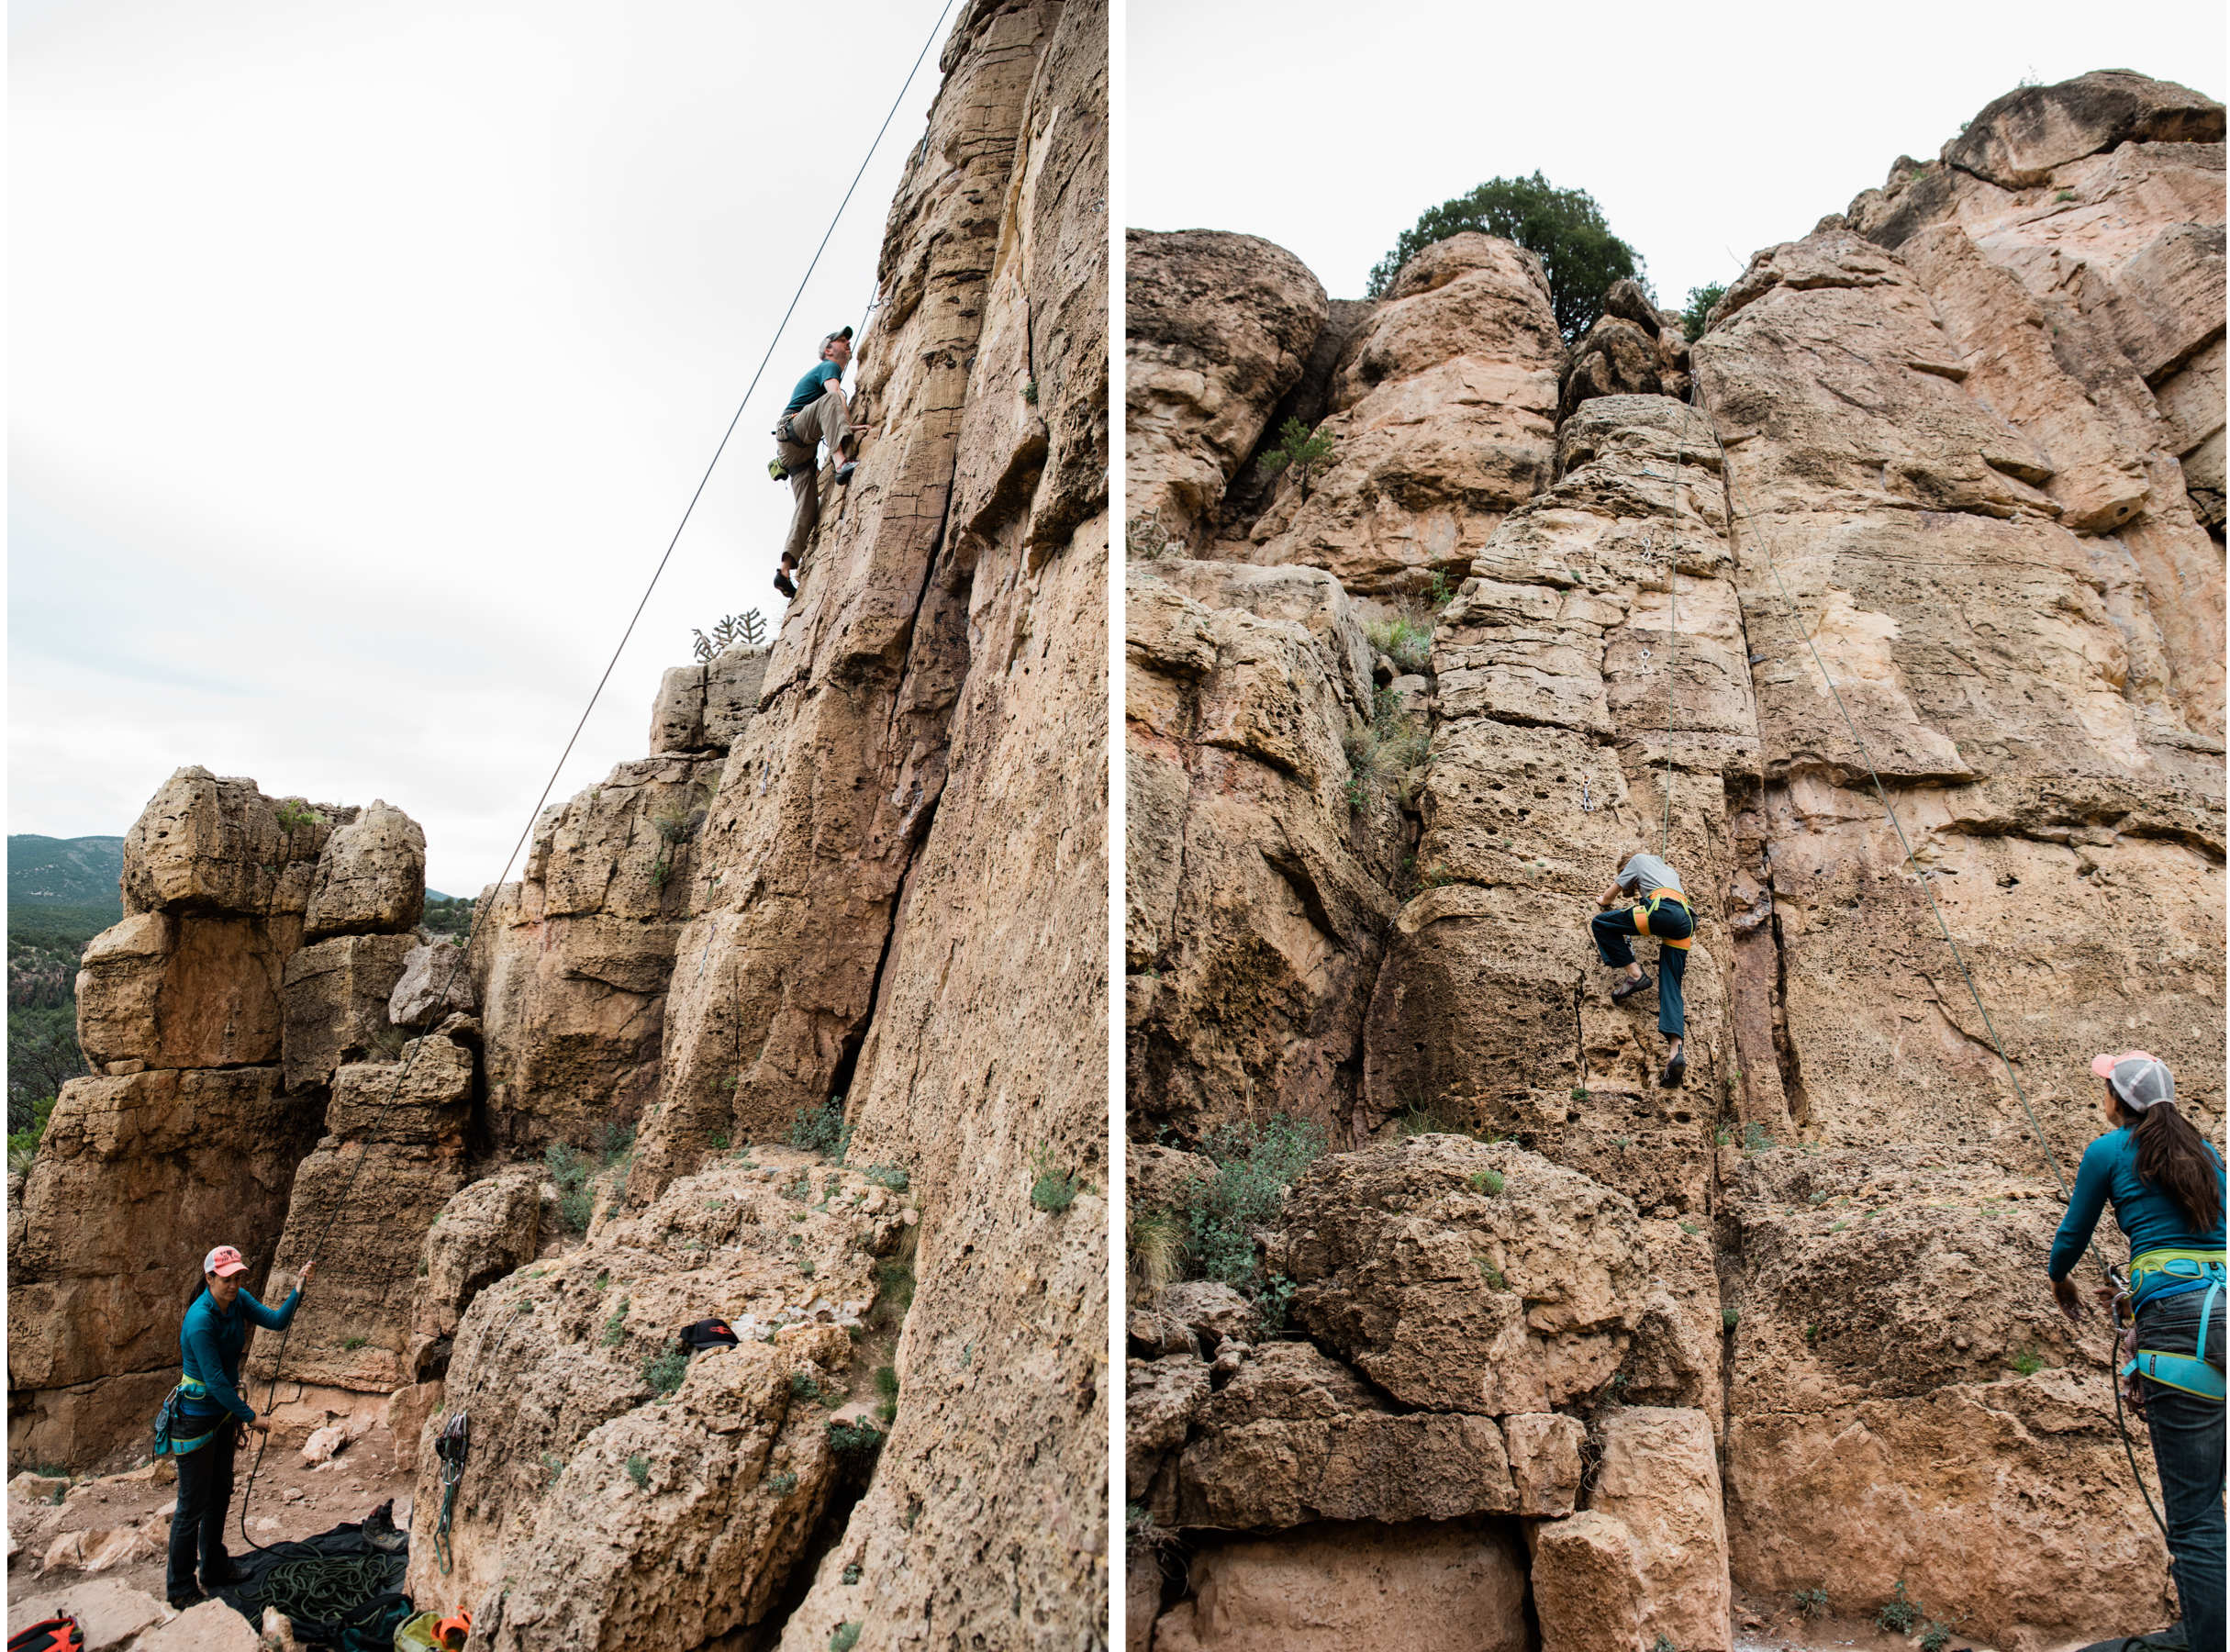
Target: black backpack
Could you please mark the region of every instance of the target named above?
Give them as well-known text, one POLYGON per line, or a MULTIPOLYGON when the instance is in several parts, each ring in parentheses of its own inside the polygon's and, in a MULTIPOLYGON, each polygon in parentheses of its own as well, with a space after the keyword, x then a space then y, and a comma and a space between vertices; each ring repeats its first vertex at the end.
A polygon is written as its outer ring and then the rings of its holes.
POLYGON ((11 1635, 6 1644, 7 1652, 75 1652, 84 1646, 84 1635, 74 1617, 66 1614, 40 1621, 11 1635))

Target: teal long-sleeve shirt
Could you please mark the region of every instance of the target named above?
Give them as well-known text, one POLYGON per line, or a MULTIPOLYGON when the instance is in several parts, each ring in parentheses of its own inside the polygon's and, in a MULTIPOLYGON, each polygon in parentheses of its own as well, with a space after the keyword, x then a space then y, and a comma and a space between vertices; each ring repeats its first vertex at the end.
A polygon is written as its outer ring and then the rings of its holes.
MULTIPOLYGON (((2135 1132, 2124 1127, 2095 1139, 2084 1152, 2068 1208, 2051 1249, 2047 1273, 2055 1281, 2066 1278, 2079 1261, 2109 1198, 2113 1201, 2117 1223, 2128 1239, 2132 1257, 2159 1248, 2221 1250, 2224 1245, 2224 1227, 2220 1218, 2207 1233, 2192 1233, 2182 1209, 2166 1191, 2143 1180, 2137 1173, 2137 1144, 2135 1132)), ((2210 1147, 2220 1184, 2224 1167, 2210 1147)))
POLYGON ((214 1417, 227 1411, 244 1421, 253 1422, 257 1412, 238 1392, 240 1362, 250 1325, 282 1331, 291 1323, 300 1299, 299 1288, 277 1309, 269 1308, 244 1289, 237 1295, 231 1311, 220 1310, 206 1289, 186 1312, 180 1335, 184 1373, 206 1385, 206 1397, 182 1396, 181 1412, 189 1417, 214 1417))

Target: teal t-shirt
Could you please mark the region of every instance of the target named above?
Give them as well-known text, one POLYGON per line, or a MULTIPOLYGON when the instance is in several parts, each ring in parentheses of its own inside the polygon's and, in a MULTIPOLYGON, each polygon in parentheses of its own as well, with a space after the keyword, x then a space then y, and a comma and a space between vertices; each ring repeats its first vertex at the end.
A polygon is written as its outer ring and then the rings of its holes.
POLYGON ((843 369, 832 361, 823 360, 798 381, 790 401, 784 410, 786 416, 796 412, 820 397, 824 393, 823 385, 831 381, 841 380, 843 369))

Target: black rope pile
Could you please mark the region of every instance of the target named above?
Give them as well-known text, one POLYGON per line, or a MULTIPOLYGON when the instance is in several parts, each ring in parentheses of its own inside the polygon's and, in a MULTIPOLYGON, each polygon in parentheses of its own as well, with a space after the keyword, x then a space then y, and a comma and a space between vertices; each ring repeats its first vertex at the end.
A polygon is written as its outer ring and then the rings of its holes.
POLYGON ((275 1608, 297 1623, 326 1623, 340 1620, 378 1594, 400 1590, 407 1566, 407 1552, 344 1556, 318 1556, 274 1564, 260 1578, 254 1599, 263 1608, 275 1608))

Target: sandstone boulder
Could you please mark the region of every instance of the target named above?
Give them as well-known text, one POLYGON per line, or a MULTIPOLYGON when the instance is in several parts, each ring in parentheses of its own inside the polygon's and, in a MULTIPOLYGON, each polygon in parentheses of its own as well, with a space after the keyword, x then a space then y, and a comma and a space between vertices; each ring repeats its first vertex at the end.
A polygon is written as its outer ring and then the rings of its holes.
POLYGON ((521 882, 487 892, 487 915, 469 959, 486 1039, 489 1124, 500 1151, 534 1151, 553 1139, 591 1147, 606 1129, 630 1128, 655 1094, 665 999, 708 798, 719 783, 719 758, 665 755, 618 765, 606 779, 549 811, 536 828, 521 882))
POLYGON ((2034 1281, 2058 1216, 2057 1189, 2025 1153, 1974 1147, 1904 1146, 1804 1155, 1769 1151, 1742 1162, 1729 1205, 1741 1227, 1744 1262, 1726 1451, 1726 1523, 1736 1573, 1750 1589, 1819 1588, 1872 1609, 1900 1575, 1937 1616, 1968 1613, 1972 1634, 1997 1646, 2073 1639, 2114 1622, 2151 1622, 2159 1610, 2159 1540, 2129 1478, 2114 1421, 2107 1342, 2072 1333, 2034 1281))
POLYGON ((1573 1417, 1553 1412, 1511 1414, 1501 1421, 1519 1514, 1531 1517, 1570 1515, 1576 1505, 1582 1480, 1581 1447, 1586 1438, 1586 1426, 1573 1417))
POLYGON ((1422 1645, 1461 1652, 1522 1652, 1530 1644, 1525 1612, 1525 1569, 1518 1540, 1504 1522, 1314 1525, 1271 1541, 1243 1541, 1207 1549, 1193 1559, 1189 1573, 1195 1593, 1157 1620, 1154 1642, 1156 1652, 1346 1652, 1357 1646, 1422 1645))
POLYGON ((452 1197, 426 1233, 413 1314, 413 1336, 431 1340, 453 1335, 461 1318, 480 1291, 532 1260, 539 1250, 541 1177, 536 1169, 517 1167, 472 1182, 452 1197))
POLYGON ((2187 88, 2124 71, 2102 71, 2050 85, 2024 86, 1988 104, 1943 151, 1943 162, 2009 190, 2046 183, 2059 165, 2130 142, 2220 143, 2224 136, 2224 106, 2187 88))
POLYGON ((345 934, 398 933, 416 925, 423 912, 426 844, 422 828, 404 812, 377 800, 332 832, 321 852, 305 914, 305 939, 315 943, 345 934))
POLYGON ((1321 284, 1290 253, 1255 237, 1200 230, 1163 234, 1132 229, 1126 235, 1126 461, 1132 518, 1148 518, 1182 546, 1192 547, 1196 533, 1262 435, 1272 407, 1297 380, 1330 308, 1321 284))
POLYGON ((133 1647, 142 1643, 139 1637, 157 1630, 173 1617, 161 1599, 111 1578, 102 1578, 32 1593, 12 1589, 7 1605, 7 1624, 11 1633, 50 1617, 67 1614, 76 1618, 88 1652, 133 1647))
POLYGON ((473 989, 472 972, 460 943, 420 945, 411 949, 406 956, 403 972, 388 999, 387 1015, 391 1025, 414 1029, 432 1025, 450 1013, 470 1014, 477 1008, 473 989))
POLYGON ((79 1037, 88 1061, 98 1066, 134 1060, 149 1066, 182 1068, 258 1065, 280 1060, 284 1011, 278 987, 285 959, 298 943, 296 919, 149 911, 104 932, 88 945, 77 982, 79 1037))
POLYGON ((302 948, 285 959, 282 989, 284 1015, 284 1060, 287 1088, 299 1091, 329 1084, 343 1063, 362 1061, 392 1046, 387 1008, 415 943, 407 934, 346 935, 302 948))
POLYGON ((432 1461, 421 1461, 408 1588, 428 1597, 488 1600, 507 1576, 513 1580, 490 1644, 516 1648, 577 1633, 588 1646, 646 1646, 669 1637, 698 1640, 764 1619, 818 1519, 838 1472, 826 1422, 847 1380, 849 1337, 875 1294, 875 1255, 894 1248, 905 1225, 899 1211, 860 1172, 830 1168, 806 1155, 763 1149, 751 1168, 732 1159, 675 1184, 652 1206, 607 1224, 592 1241, 482 1291, 462 1317, 442 1402, 474 1417, 474 1475, 454 1515, 455 1575, 438 1578, 430 1538, 440 1499, 432 1461), (645 1375, 673 1350, 679 1327, 705 1316, 725 1317, 742 1339, 740 1347, 696 1356, 669 1403, 645 1375))
POLYGON ((1193 1352, 1178 1352, 1154 1360, 1128 1360, 1125 1449, 1128 1501, 1147 1503, 1157 1474, 1165 1457, 1184 1445, 1191 1421, 1210 1397, 1210 1367, 1193 1352))
MULTIPOLYGON (((320 1264, 285 1337, 285 1378, 363 1391, 387 1392, 416 1379, 412 1338, 415 1269, 425 1233, 465 1179, 463 1134, 472 1077, 472 1054, 447 1038, 430 1037, 405 1046, 396 1063, 356 1064, 338 1068, 326 1122, 329 1133, 295 1171, 286 1223, 274 1261, 274 1278, 292 1283, 313 1255, 320 1264)), ((261 1378, 271 1377, 282 1334, 259 1329, 250 1348, 245 1369, 261 1378)))
POLYGON ((1165 1317, 1180 1321, 1197 1335, 1204 1354, 1212 1357, 1220 1345, 1230 1340, 1250 1345, 1257 1340, 1262 1327, 1261 1316, 1254 1304, 1232 1287, 1212 1281, 1194 1280, 1176 1282, 1165 1289, 1155 1300, 1155 1309, 1165 1317))
POLYGON ((1176 1211, 1187 1202, 1188 1189, 1199 1181, 1212 1178, 1218 1171, 1213 1160, 1154 1143, 1127 1144, 1126 1161, 1127 1205, 1130 1210, 1176 1211))
POLYGON ((1618 1520, 1633 1536, 1641 1571, 1641 1634, 1650 1644, 1660 1635, 1677 1646, 1704 1652, 1725 1652, 1734 1646, 1727 1541, 1717 1459, 1710 1420, 1700 1411, 1655 1407, 1622 1407, 1601 1423, 1601 1457, 1589 1508, 1618 1520))
POLYGON ((1421 588, 1433 571, 1459 577, 1506 512, 1530 497, 1546 478, 1556 404, 1556 373, 1564 352, 1537 257, 1508 242, 1468 232, 1436 243, 1411 259, 1348 345, 1334 385, 1335 412, 1317 428, 1338 445, 1321 481, 1288 486, 1253 529, 1254 561, 1324 567, 1351 593, 1382 594, 1421 588))
POLYGON ((1644 1652, 1642 1557, 1632 1533, 1613 1515, 1594 1510, 1544 1524, 1530 1534, 1533 1551, 1530 1580, 1540 1627, 1543 1652, 1644 1652))
POLYGON ((1540 1410, 1607 1381, 1631 1341, 1646 1281, 1635 1252, 1639 1221, 1629 1200, 1588 1178, 1511 1145, 1446 1135, 1422 1135, 1319 1160, 1294 1184, 1266 1247, 1266 1266, 1300 1286, 1290 1309, 1293 1320, 1407 1405, 1491 1414, 1540 1410))
POLYGON ((1355 1373, 1304 1344, 1267 1344, 1217 1393, 1198 1407, 1200 1437, 1186 1447, 1180 1468, 1179 1524, 1232 1528, 1293 1526, 1319 1518, 1397 1521, 1511 1512, 1517 1506, 1503 1441, 1492 1417, 1439 1412, 1396 1414, 1355 1373))
POLYGON ((174 772, 126 835, 120 888, 127 917, 161 910, 267 916, 305 912, 316 866, 336 826, 354 819, 355 809, 323 805, 313 808, 298 799, 277 801, 263 796, 251 779, 218 778, 203 767, 188 766, 174 772))
POLYGON ((766 650, 738 646, 706 663, 666 670, 652 713, 649 751, 654 755, 672 753, 726 752, 735 743, 756 709, 769 659, 766 650))

